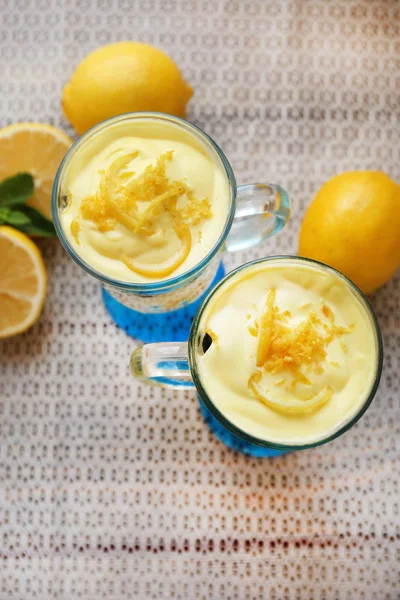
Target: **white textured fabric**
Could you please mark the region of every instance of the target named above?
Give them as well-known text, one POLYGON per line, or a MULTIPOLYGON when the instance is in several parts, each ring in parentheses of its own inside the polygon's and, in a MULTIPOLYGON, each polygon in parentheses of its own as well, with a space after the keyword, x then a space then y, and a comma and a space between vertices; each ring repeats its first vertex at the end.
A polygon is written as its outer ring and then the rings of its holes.
MULTIPOLYGON (((383 332, 386 356, 381 387, 368 412, 352 430, 328 445, 274 459, 254 459, 232 452, 215 439, 201 419, 195 394, 150 389, 137 384, 128 373, 128 357, 136 343, 113 325, 101 303, 98 285, 73 263, 55 240, 41 243, 50 277, 49 292, 42 319, 29 333, 0 342, 0 600, 17 599, 186 599, 245 600, 392 600, 400 598, 400 550, 399 469, 400 431, 399 384, 400 357, 399 276, 372 297, 383 332)), ((396 1, 216 0, 0 0, 0 125, 26 120, 47 121, 73 134, 60 112, 60 94, 75 65, 93 48, 115 40, 136 39, 153 43, 175 58, 195 91, 188 117, 214 137, 228 155, 239 181, 275 181, 287 189, 293 201, 294 217, 286 231, 257 250, 230 257, 228 267, 264 255, 296 251, 297 230, 303 210, 320 184, 338 171, 356 169, 382 169, 400 181, 400 3, 396 1)))

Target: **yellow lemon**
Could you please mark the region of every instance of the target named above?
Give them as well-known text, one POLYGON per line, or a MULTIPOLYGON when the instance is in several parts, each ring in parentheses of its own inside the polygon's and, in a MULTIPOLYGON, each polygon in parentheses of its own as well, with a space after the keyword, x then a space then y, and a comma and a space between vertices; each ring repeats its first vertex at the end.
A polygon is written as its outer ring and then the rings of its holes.
POLYGON ((45 298, 47 286, 47 277, 44 263, 38 248, 28 236, 8 226, 0 226, 0 338, 11 336, 22 332, 29 328, 39 317, 45 298))
POLYGON ((365 293, 370 293, 388 281, 400 265, 400 186, 382 172, 347 172, 334 177, 323 185, 309 206, 301 225, 299 243, 299 255, 318 260, 335 268, 347 276, 365 293))
POLYGON ((61 131, 52 126, 41 123, 19 123, 0 129, 0 180, 22 172, 28 172, 34 177, 35 191, 28 204, 42 212, 47 218, 51 220, 51 194, 54 177, 61 161, 72 143, 72 140, 61 131))
POLYGON ((141 111, 157 111, 185 117, 187 103, 193 94, 193 90, 184 80, 175 62, 160 50, 146 44, 137 42, 119 42, 99 48, 87 56, 78 66, 63 91, 62 105, 65 115, 80 135, 96 124, 106 119, 123 113, 141 111))

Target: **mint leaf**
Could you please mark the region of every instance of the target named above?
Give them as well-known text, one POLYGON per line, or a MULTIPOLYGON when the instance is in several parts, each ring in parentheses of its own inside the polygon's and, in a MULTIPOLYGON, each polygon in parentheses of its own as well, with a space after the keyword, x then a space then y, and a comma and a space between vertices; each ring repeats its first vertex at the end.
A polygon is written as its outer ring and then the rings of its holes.
POLYGON ((46 237, 50 237, 55 235, 55 230, 52 222, 45 217, 37 210, 24 203, 33 195, 34 189, 34 181, 32 176, 28 173, 19 173, 0 182, 0 224, 5 223, 12 226, 29 235, 34 235, 46 237))
POLYGON ((23 204, 33 195, 34 189, 34 183, 32 175, 28 173, 20 173, 7 178, 0 182, 0 206, 5 207, 11 207, 23 204))
POLYGON ((9 208, 10 211, 8 215, 5 219, 6 223, 13 226, 18 227, 22 225, 27 225, 31 223, 31 218, 21 210, 10 210, 9 208))
POLYGON ((10 214, 11 210, 10 208, 2 207, 0 207, 0 224, 2 224, 6 222, 9 214, 10 214))
MULTIPOLYGON (((44 237, 51 237, 56 235, 54 226, 52 222, 43 216, 40 212, 33 208, 29 206, 24 206, 20 209, 28 219, 29 218, 30 222, 25 224, 18 225, 17 228, 25 233, 29 235, 36 235, 44 237)), ((20 212, 18 211, 12 211, 15 212, 20 212)))

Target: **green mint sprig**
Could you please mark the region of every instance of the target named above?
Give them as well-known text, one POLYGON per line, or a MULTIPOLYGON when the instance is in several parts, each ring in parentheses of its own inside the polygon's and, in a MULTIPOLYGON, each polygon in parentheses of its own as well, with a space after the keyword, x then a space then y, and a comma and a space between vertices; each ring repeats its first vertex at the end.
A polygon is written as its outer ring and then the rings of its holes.
POLYGON ((34 181, 32 176, 28 173, 19 173, 15 175, 7 178, 0 182, 0 225, 9 225, 29 235, 33 235, 45 237, 50 237, 55 235, 54 224, 37 210, 27 205, 26 202, 34 193, 34 181))

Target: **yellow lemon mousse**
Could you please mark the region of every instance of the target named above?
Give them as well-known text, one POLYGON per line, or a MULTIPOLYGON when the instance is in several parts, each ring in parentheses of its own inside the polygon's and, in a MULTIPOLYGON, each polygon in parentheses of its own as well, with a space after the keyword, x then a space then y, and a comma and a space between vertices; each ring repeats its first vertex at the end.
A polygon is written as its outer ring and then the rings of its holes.
POLYGON ((334 272, 321 266, 296 259, 277 259, 249 266, 236 273, 219 288, 204 310, 199 328, 202 337, 208 334, 208 343, 196 358, 200 378, 206 392, 219 411, 231 422, 245 432, 262 440, 291 445, 311 443, 327 437, 355 415, 366 400, 373 386, 378 364, 378 344, 369 312, 347 282, 334 272))
POLYGON ((65 235, 76 253, 90 266, 101 273, 121 281, 142 283, 159 281, 180 275, 199 263, 212 249, 218 240, 227 221, 230 205, 230 186, 220 158, 195 137, 177 126, 166 122, 162 123, 149 119, 135 119, 107 127, 93 135, 82 148, 76 151, 67 167, 61 188, 65 206, 60 215, 60 221, 65 235))

